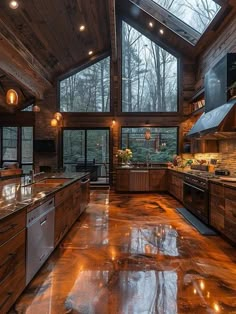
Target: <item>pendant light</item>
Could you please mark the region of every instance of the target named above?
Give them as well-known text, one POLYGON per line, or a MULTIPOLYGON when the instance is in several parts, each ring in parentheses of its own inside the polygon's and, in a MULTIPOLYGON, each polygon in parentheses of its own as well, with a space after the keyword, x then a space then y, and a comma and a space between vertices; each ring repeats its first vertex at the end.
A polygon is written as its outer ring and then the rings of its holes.
POLYGON ((18 105, 18 96, 17 92, 13 89, 9 89, 6 94, 6 103, 9 105, 18 105))
POLYGON ((54 118, 58 121, 62 120, 63 117, 61 113, 60 112, 56 112, 54 115, 54 118))
POLYGON ((52 119, 51 120, 51 126, 53 127, 57 127, 58 125, 58 120, 54 118, 52 119))
POLYGON ((144 135, 145 139, 146 140, 150 140, 151 136, 151 133, 150 128, 147 128, 144 135))

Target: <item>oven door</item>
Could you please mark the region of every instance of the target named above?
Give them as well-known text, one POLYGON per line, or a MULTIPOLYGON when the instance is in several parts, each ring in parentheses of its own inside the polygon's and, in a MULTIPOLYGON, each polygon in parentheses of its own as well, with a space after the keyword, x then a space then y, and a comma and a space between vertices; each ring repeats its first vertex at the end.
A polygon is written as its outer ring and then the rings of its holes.
POLYGON ((208 225, 209 221, 209 217, 208 200, 208 194, 207 190, 202 189, 191 184, 190 183, 184 182, 183 187, 183 202, 185 207, 201 220, 208 225))

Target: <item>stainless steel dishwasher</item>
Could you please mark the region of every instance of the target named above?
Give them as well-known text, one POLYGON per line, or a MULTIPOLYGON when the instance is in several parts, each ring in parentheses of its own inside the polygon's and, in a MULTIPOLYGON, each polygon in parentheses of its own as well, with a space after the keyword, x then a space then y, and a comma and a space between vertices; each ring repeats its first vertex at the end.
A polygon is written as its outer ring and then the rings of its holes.
POLYGON ((27 241, 26 264, 26 284, 28 284, 39 269, 43 264, 54 249, 54 218, 55 212, 54 201, 54 197, 34 209, 27 214, 27 241))

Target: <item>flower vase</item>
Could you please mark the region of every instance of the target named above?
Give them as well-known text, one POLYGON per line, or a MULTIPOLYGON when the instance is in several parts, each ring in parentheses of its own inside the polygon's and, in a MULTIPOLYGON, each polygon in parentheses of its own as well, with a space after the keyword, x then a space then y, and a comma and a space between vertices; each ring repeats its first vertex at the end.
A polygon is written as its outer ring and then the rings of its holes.
POLYGON ((122 166, 123 168, 127 168, 130 167, 129 162, 128 160, 123 160, 122 162, 122 166))

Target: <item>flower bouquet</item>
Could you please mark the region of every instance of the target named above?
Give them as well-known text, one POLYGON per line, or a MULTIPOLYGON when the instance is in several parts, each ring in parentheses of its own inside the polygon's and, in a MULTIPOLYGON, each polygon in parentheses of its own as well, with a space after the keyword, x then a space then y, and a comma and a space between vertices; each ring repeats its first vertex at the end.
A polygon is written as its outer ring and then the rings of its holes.
POLYGON ((129 162, 132 157, 132 151, 130 149, 126 148, 127 149, 121 150, 121 149, 117 151, 117 152, 116 156, 121 159, 122 163, 126 165, 128 165, 129 162))

